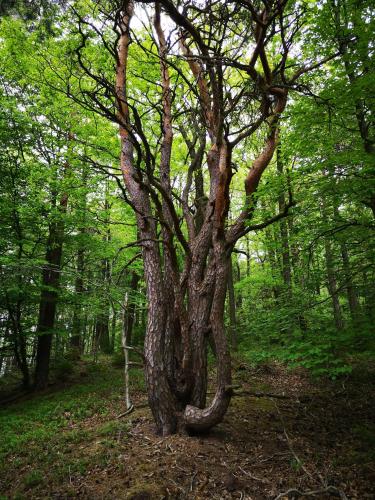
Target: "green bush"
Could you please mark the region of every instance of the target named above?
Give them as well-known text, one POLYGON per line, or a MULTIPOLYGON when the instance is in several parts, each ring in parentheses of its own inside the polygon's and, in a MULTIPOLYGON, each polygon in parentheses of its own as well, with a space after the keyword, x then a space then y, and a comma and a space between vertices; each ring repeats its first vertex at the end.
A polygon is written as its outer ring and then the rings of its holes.
POLYGON ((59 360, 55 363, 54 370, 55 375, 58 380, 63 381, 67 380, 74 372, 74 364, 71 360, 66 358, 63 358, 59 360))
POLYGON ((111 362, 112 366, 117 367, 115 368, 120 368, 124 367, 125 360, 123 351, 122 350, 120 351, 116 351, 112 356, 111 362))

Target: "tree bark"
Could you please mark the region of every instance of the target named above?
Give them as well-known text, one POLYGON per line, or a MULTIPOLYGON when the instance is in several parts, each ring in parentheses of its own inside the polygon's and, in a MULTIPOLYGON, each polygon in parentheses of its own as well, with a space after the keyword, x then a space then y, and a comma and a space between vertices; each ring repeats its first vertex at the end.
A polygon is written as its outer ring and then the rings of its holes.
POLYGON ((327 279, 327 286, 332 302, 334 320, 336 328, 339 332, 343 329, 344 325, 340 303, 337 291, 337 285, 335 275, 333 253, 331 243, 329 238, 325 237, 325 256, 327 279))
POLYGON ((233 270, 233 265, 231 257, 229 261, 228 284, 228 295, 229 317, 230 322, 229 327, 232 350, 237 351, 238 349, 238 338, 236 316, 236 304, 234 287, 233 270))
MULTIPOLYGON (((291 299, 292 295, 292 286, 291 265, 291 261, 289 239, 288 229, 287 222, 284 218, 280 222, 280 229, 281 251, 282 270, 282 274, 284 285, 286 289, 288 299, 291 299)), ((282 180, 284 172, 284 167, 281 155, 280 142, 277 148, 277 159, 276 163, 278 174, 282 180)), ((279 210, 280 212, 284 211, 286 204, 284 189, 282 189, 279 196, 278 200, 279 210)))
MULTIPOLYGON (((34 384, 36 389, 42 389, 47 386, 48 380, 51 351, 53 334, 55 323, 56 310, 60 278, 64 232, 64 222, 61 217, 57 222, 50 223, 47 244, 47 249, 45 258, 46 264, 43 269, 42 276, 42 288, 39 309, 39 313, 37 331, 37 344, 36 363, 34 377, 34 384)), ((60 199, 59 208, 62 218, 66 211, 68 200, 68 196, 65 192, 60 199)))
POLYGON ((84 291, 84 283, 83 279, 84 267, 84 248, 79 248, 77 255, 77 261, 76 272, 77 274, 75 282, 75 290, 76 300, 73 311, 72 332, 70 340, 70 345, 75 354, 75 355, 79 357, 82 351, 82 307, 81 303, 84 291))

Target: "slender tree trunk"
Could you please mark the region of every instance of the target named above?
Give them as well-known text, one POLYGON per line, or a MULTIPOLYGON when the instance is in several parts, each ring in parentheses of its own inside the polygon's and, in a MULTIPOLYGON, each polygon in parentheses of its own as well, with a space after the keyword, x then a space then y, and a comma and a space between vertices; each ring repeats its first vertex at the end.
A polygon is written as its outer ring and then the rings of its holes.
POLYGON ((13 346, 14 358, 17 366, 20 370, 22 374, 22 384, 25 389, 30 389, 30 376, 27 352, 27 348, 26 337, 22 327, 21 316, 21 309, 22 305, 21 300, 17 300, 14 308, 8 301, 8 312, 11 323, 13 336, 13 346))
POLYGON ((136 302, 134 296, 137 291, 138 284, 140 279, 138 274, 134 272, 131 272, 130 288, 131 297, 127 297, 126 304, 124 302, 123 323, 123 329, 126 333, 127 345, 132 345, 133 337, 132 339, 133 328, 135 317, 136 302))
MULTIPOLYGON (((280 222, 280 231, 281 251, 282 273, 283 280, 287 293, 288 299, 290 299, 292 295, 291 263, 290 247, 289 242, 288 228, 287 221, 283 218, 280 222)), ((282 161, 281 154, 280 143, 277 149, 277 170, 280 177, 282 178, 284 171, 284 166, 282 161)), ((278 201, 279 211, 281 212, 285 210, 286 202, 285 197, 284 190, 282 190, 279 196, 278 201)))
MULTIPOLYGON (((270 227, 265 230, 266 238, 268 244, 266 244, 267 257, 270 265, 272 275, 276 280, 279 275, 280 267, 278 261, 278 257, 275 243, 274 228, 270 227)), ((280 285, 277 283, 272 285, 272 293, 276 302, 279 301, 281 289, 280 291, 280 285)))
MULTIPOLYGON (((82 333, 83 329, 82 318, 82 301, 84 293, 85 250, 83 243, 83 239, 86 232, 85 222, 86 220, 86 214, 87 198, 86 193, 84 193, 79 206, 80 210, 82 213, 83 224, 80 229, 79 234, 76 268, 75 292, 76 300, 74 307, 72 327, 72 332, 70 340, 70 344, 72 349, 78 357, 83 351, 83 337, 82 333)), ((83 186, 86 184, 88 176, 85 166, 83 166, 81 177, 83 186)))
POLYGON ((325 236, 325 258, 327 278, 327 286, 329 293, 331 297, 333 309, 333 313, 336 329, 339 331, 343 329, 344 325, 341 308, 337 291, 337 285, 335 275, 333 253, 331 243, 329 239, 325 236))
POLYGON ((98 314, 96 318, 95 333, 95 342, 98 350, 102 352, 107 354, 111 352, 110 338, 109 331, 109 307, 107 303, 105 303, 105 307, 103 307, 104 310, 98 314))
POLYGON ((228 295, 229 315, 230 327, 229 329, 230 333, 231 345, 233 350, 236 351, 238 350, 238 340, 236 316, 236 304, 234 287, 233 270, 233 266, 232 259, 229 260, 228 285, 228 295))
MULTIPOLYGON (((53 331, 55 325, 56 309, 58 294, 58 290, 60 278, 64 231, 64 223, 61 218, 59 221, 50 223, 47 245, 46 258, 45 256, 46 264, 43 269, 42 276, 42 288, 40 301, 37 334, 38 338, 34 379, 35 388, 42 389, 47 386, 48 380, 53 331)), ((63 194, 60 200, 60 208, 61 216, 66 212, 68 200, 67 194, 63 194)))
MULTIPOLYGON (((110 307, 109 296, 109 290, 111 279, 111 266, 108 258, 102 259, 102 266, 101 271, 104 294, 102 297, 101 310, 96 319, 96 340, 97 346, 102 352, 107 354, 111 353, 110 331, 109 324, 110 307)), ((108 199, 108 182, 106 186, 104 205, 105 211, 105 235, 102 239, 107 243, 111 242, 110 219, 110 205, 108 199)))
POLYGON ((251 263, 250 248, 249 239, 248 235, 245 236, 246 250, 246 276, 249 277, 250 275, 251 263))
POLYGON ((375 320, 375 286, 372 277, 369 279, 368 275, 367 270, 364 270, 362 274, 363 278, 364 302, 364 308, 369 324, 372 326, 375 320))
MULTIPOLYGON (((124 372, 125 394, 126 411, 131 408, 131 403, 129 391, 129 347, 131 346, 132 338, 132 331, 134 322, 135 304, 134 297, 129 295, 129 291, 125 295, 123 306, 123 316, 122 339, 122 346, 124 353, 124 372)), ((132 272, 130 286, 131 293, 133 294, 137 291, 137 287, 139 280, 138 273, 132 272)))
POLYGON ((84 248, 79 248, 77 255, 77 269, 76 267, 77 276, 75 282, 75 289, 76 301, 74 306, 72 326, 72 334, 70 340, 70 344, 71 348, 75 351, 75 354, 79 357, 82 352, 82 307, 81 302, 83 297, 84 289, 83 273, 84 273, 84 248))
POLYGON ((111 353, 113 353, 115 349, 116 337, 117 317, 117 312, 113 306, 112 309, 112 315, 111 328, 110 345, 111 353))
POLYGON ((349 255, 345 241, 340 243, 341 248, 341 252, 343 263, 345 281, 348 299, 349 308, 351 317, 354 322, 358 320, 359 312, 359 304, 354 284, 352 278, 351 268, 350 263, 349 255))

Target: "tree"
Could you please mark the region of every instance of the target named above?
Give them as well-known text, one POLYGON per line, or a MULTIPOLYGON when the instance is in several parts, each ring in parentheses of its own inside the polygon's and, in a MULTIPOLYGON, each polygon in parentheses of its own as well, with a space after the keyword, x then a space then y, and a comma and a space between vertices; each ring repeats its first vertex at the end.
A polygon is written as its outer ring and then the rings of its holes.
MULTIPOLYGON (((153 28, 140 35, 129 30, 135 7, 132 1, 122 1, 113 9, 105 4, 91 14, 77 3, 75 12, 81 42, 76 49, 77 62, 83 72, 74 75, 85 82, 82 93, 69 91, 73 100, 119 124, 121 143, 121 168, 128 198, 136 214, 140 244, 142 248, 148 303, 148 321, 145 342, 145 366, 150 406, 159 432, 166 435, 176 430, 179 412, 184 408, 183 425, 195 431, 207 430, 223 418, 231 398, 231 379, 230 358, 224 326, 224 309, 230 257, 237 241, 255 227, 249 223, 257 208, 257 191, 262 175, 271 161, 278 143, 278 125, 290 93, 298 90, 300 77, 336 57, 335 52, 304 66, 297 65, 290 54, 293 43, 301 42, 301 20, 308 9, 288 5, 284 2, 268 2, 262 7, 255 2, 207 2, 203 5, 165 1, 138 3, 153 5, 153 28), (228 225, 234 162, 239 152, 258 133, 263 143, 245 178, 243 208, 228 225), (207 370, 207 339, 210 335, 213 339, 217 362, 217 390, 213 400, 206 408, 207 370), (90 57, 95 50, 91 41, 95 37, 116 63, 115 81, 90 57), (186 173, 174 170, 179 161, 178 147, 185 147, 191 162, 186 173), (134 65, 142 53, 151 68, 151 76, 139 75, 134 65), (162 26, 164 17, 168 17, 177 31, 165 30, 162 26), (179 195, 173 183, 174 175, 178 176, 183 187, 179 195), (190 190, 202 201, 193 207, 190 190), (107 25, 114 22, 115 38, 109 34, 107 25), (95 15, 104 23, 102 31, 96 27, 95 15), (202 199, 199 171, 207 194, 202 199), (155 62, 160 66, 159 76, 155 76, 155 62), (139 88, 145 88, 145 96, 139 95, 139 88), (200 142, 206 155, 199 153, 200 142)), ((283 211, 258 224, 256 228, 265 227, 286 215, 293 202, 288 200, 283 211)))

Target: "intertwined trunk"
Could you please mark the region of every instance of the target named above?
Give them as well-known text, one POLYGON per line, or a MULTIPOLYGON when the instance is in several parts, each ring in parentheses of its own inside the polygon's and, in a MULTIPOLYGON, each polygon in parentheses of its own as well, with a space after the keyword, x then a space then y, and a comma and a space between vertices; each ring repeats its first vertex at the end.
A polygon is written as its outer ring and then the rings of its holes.
POLYGON ((226 134, 222 67, 209 59, 210 55, 198 32, 179 12, 172 2, 155 2, 154 26, 160 67, 161 108, 161 135, 156 154, 152 153, 140 115, 133 104, 130 108, 127 89, 127 69, 130 40, 129 24, 134 9, 132 1, 124 1, 116 18, 117 44, 115 94, 121 143, 121 170, 129 201, 136 215, 139 239, 138 243, 142 248, 148 307, 148 318, 144 345, 146 379, 149 403, 156 425, 157 432, 163 435, 173 433, 181 426, 196 432, 206 431, 223 420, 231 398, 231 363, 224 323, 225 299, 232 251, 237 240, 249 231, 247 225, 254 212, 256 203, 253 197, 265 169, 273 157, 277 144, 277 126, 279 117, 286 105, 287 93, 285 89, 272 86, 272 75, 268 72, 265 80, 254 68, 258 55, 269 70, 263 46, 264 37, 263 28, 266 12, 257 21, 256 39, 259 46, 256 57, 250 62, 248 72, 254 80, 269 88, 263 95, 263 113, 258 122, 231 142, 226 134), (183 216, 186 232, 181 227, 181 216, 171 184, 171 167, 173 152, 173 97, 167 59, 170 48, 161 26, 161 5, 180 28, 179 46, 187 62, 199 96, 199 123, 195 130, 195 139, 191 140, 191 133, 181 125, 180 132, 188 148, 191 161, 182 195, 178 200, 183 216), (245 180, 246 203, 236 221, 228 228, 228 216, 230 200, 229 188, 232 176, 232 151, 236 144, 253 133, 267 119, 268 132, 263 149, 252 165, 245 180), (212 401, 207 402, 207 348, 208 338, 215 352, 216 362, 216 390, 212 401), (207 65, 193 55, 190 37, 193 37, 207 65), (193 190, 194 181, 196 218, 189 204, 189 191, 193 190), (204 195, 203 164, 207 165, 208 199, 204 195))
POLYGON ((154 416, 158 433, 167 434, 176 431, 178 420, 188 428, 197 431, 207 430, 221 421, 230 402, 231 390, 230 386, 231 382, 230 359, 224 325, 224 308, 229 260, 222 243, 218 243, 212 254, 206 271, 199 281, 196 276, 201 263, 191 264, 188 282, 186 301, 186 316, 188 327, 188 346, 184 345, 179 322, 174 323, 176 330, 172 330, 170 321, 171 311, 175 311, 176 305, 168 302, 169 295, 162 278, 159 256, 154 254, 151 248, 145 247, 144 252, 145 274, 147 284, 148 316, 145 345, 146 376, 150 406, 154 416), (210 405, 206 408, 207 378, 207 339, 211 329, 217 357, 217 392, 210 405), (172 334, 172 341, 166 336, 172 334))

